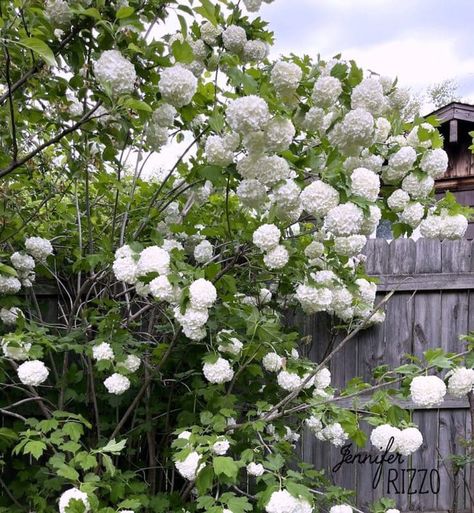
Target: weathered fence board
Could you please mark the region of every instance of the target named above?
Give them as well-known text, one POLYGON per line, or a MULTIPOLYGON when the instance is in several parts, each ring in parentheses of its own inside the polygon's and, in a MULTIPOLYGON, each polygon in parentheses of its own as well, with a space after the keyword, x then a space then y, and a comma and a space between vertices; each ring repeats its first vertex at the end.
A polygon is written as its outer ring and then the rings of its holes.
MULTIPOLYGON (((381 299, 386 291, 396 291, 386 306, 386 322, 361 333, 336 356, 330 366, 335 387, 343 386, 355 375, 370 381, 373 368, 383 363, 397 367, 404 359, 404 354, 411 353, 421 357, 427 349, 437 347, 453 352, 461 352, 464 347, 458 337, 474 329, 474 258, 471 241, 443 241, 400 239, 389 243, 381 238, 368 241, 365 251, 367 273, 379 278, 378 293, 381 299)), ((386 466, 381 484, 376 489, 372 489, 373 470, 366 465, 346 465, 335 475, 330 469, 340 458, 339 449, 317 441, 310 433, 304 433, 302 449, 305 459, 314 463, 315 467, 325 469, 329 478, 335 483, 356 490, 356 502, 362 509, 382 495, 395 498, 400 511, 452 511, 455 486, 449 454, 465 455, 463 440, 470 436, 470 415, 468 400, 448 397, 440 408, 417 408, 409 401, 399 401, 400 405, 410 410, 414 422, 418 424, 424 436, 423 447, 401 465, 386 466), (433 470, 439 473, 440 485, 439 493, 408 493, 408 489, 396 491, 393 482, 387 494, 388 473, 391 468, 400 471, 409 468, 433 470)), ((318 314, 305 319, 305 334, 313 338, 309 357, 320 362, 330 342, 331 319, 318 314)), ((459 472, 458 511, 466 511, 473 507, 466 484, 469 480, 469 470, 459 472)), ((357 452, 375 454, 369 443, 357 452)), ((341 400, 339 404, 349 406, 351 401, 341 400)), ((363 407, 364 399, 359 404, 363 407)))

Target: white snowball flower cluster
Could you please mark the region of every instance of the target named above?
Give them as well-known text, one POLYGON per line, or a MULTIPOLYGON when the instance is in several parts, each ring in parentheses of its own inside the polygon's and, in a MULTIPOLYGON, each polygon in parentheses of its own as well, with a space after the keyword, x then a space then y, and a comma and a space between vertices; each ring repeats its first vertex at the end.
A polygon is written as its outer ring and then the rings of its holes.
POLYGON ((232 129, 240 134, 242 134, 263 129, 270 119, 270 115, 267 103, 261 97, 254 95, 248 95, 231 101, 226 110, 226 117, 229 124, 232 129))
POLYGON ((30 237, 25 240, 25 245, 26 251, 36 259, 36 260, 43 261, 50 255, 53 254, 53 247, 50 241, 46 239, 39 237, 30 237))
POLYGON ((74 487, 64 491, 59 500, 59 513, 66 513, 66 509, 67 509, 69 505, 71 500, 77 500, 82 502, 84 506, 84 512, 86 513, 90 510, 90 506, 87 494, 81 491, 77 488, 74 487))
POLYGON ((207 44, 211 46, 215 45, 217 41, 217 38, 221 35, 222 31, 221 26, 215 25, 208 21, 206 21, 200 28, 202 40, 207 44))
POLYGON ((331 372, 326 368, 322 368, 315 374, 314 379, 314 386, 318 389, 324 389, 330 386, 331 380, 331 372))
POLYGON ((416 228, 420 223, 423 218, 424 214, 424 208, 422 204, 418 202, 410 201, 407 205, 399 215, 400 221, 407 224, 413 228, 416 228))
POLYGON ((0 275, 0 294, 16 294, 21 288, 21 282, 15 276, 10 276, 0 275))
POLYGON ((306 313, 311 314, 316 312, 329 310, 333 298, 331 290, 326 287, 317 288, 309 285, 299 284, 296 289, 295 297, 300 303, 302 308, 306 313))
POLYGON ((173 106, 179 108, 189 104, 191 101, 197 89, 197 80, 193 73, 182 66, 178 64, 164 69, 161 74, 158 84, 158 88, 164 100, 173 106))
POLYGON ((146 130, 146 142, 153 151, 159 151, 161 147, 167 144, 168 140, 168 129, 173 126, 175 117, 177 113, 176 109, 171 104, 164 103, 157 108, 153 113, 151 120, 146 130))
POLYGON ((420 169, 430 176, 435 179, 442 177, 446 171, 448 167, 448 156, 445 150, 440 148, 432 150, 428 150, 423 156, 420 162, 420 169))
POLYGON ((316 180, 303 189, 300 195, 301 203, 305 211, 314 216, 324 216, 332 209, 338 206, 339 202, 339 195, 338 191, 328 184, 320 180, 316 180))
POLYGON ((278 354, 274 352, 270 352, 265 355, 262 360, 262 364, 265 369, 270 372, 277 372, 282 368, 284 360, 278 354))
POLYGON ((398 440, 401 432, 401 430, 388 424, 385 424, 378 426, 372 430, 370 437, 371 444, 377 449, 382 452, 385 452, 389 447, 389 452, 395 452, 397 449, 398 440))
POLYGON ((213 247, 211 243, 207 240, 203 240, 195 247, 194 252, 194 257, 197 263, 203 264, 208 263, 212 259, 213 255, 213 247))
POLYGON ((104 380, 104 385, 109 393, 116 395, 121 395, 130 388, 130 380, 125 376, 121 374, 117 373, 113 373, 113 374, 104 380))
POLYGON ((205 362, 203 366, 203 372, 206 379, 211 383, 216 384, 220 384, 231 381, 234 375, 234 371, 233 371, 229 361, 223 358, 219 357, 214 363, 205 362))
POLYGON ((327 108, 333 105, 339 97, 342 91, 342 84, 337 78, 330 76, 320 76, 315 83, 312 94, 313 103, 318 107, 327 108))
POLYGON ((174 302, 176 298, 175 290, 172 285, 167 276, 162 275, 157 277, 150 281, 149 286, 150 292, 153 297, 161 301, 174 302))
POLYGON ((286 490, 280 490, 272 493, 268 502, 265 507, 266 513, 311 513, 312 507, 310 503, 303 499, 294 497, 286 490))
POLYGON ((329 511, 329 513, 353 513, 353 510, 351 506, 346 504, 341 504, 343 505, 336 505, 331 507, 329 511))
POLYGON ((338 447, 342 446, 348 440, 349 436, 342 427, 340 423, 335 422, 326 426, 320 431, 316 433, 317 438, 323 441, 328 441, 335 446, 338 447))
POLYGON ((410 200, 410 196, 406 191, 401 189, 397 189, 387 198, 387 203, 390 209, 396 212, 403 211, 408 204, 410 200))
POLYGON ((382 85, 379 79, 374 77, 370 77, 365 79, 353 89, 351 97, 351 104, 353 109, 361 108, 366 110, 375 116, 381 114, 385 109, 387 105, 385 99, 382 85))
POLYGON ((18 377, 23 384, 31 386, 37 386, 43 383, 48 378, 49 372, 43 361, 37 360, 32 360, 22 363, 17 369, 18 377))
POLYGON ((269 46, 266 42, 259 40, 251 40, 244 43, 243 54, 243 60, 247 62, 260 62, 264 60, 268 56, 269 50, 269 46))
POLYGON ((246 470, 247 468, 247 473, 252 476, 258 477, 264 474, 265 470, 263 465, 259 463, 252 462, 247 465, 246 470))
POLYGON ((212 135, 206 139, 205 150, 206 158, 209 164, 225 167, 232 163, 234 159, 234 152, 237 148, 241 138, 235 133, 231 133, 224 136, 212 135))
POLYGON ((301 386, 302 382, 302 378, 299 377, 298 374, 284 370, 283 370, 278 374, 277 379, 278 385, 282 388, 287 391, 292 391, 296 389, 301 386))
POLYGON ((372 171, 365 168, 361 167, 354 170, 351 175, 351 194, 371 202, 375 202, 376 201, 380 191, 380 179, 378 175, 372 171))
POLYGON ((397 439, 397 452, 403 455, 407 456, 415 452, 420 448, 423 443, 423 437, 421 433, 416 427, 412 427, 401 430, 401 431, 397 439))
POLYGON ((301 68, 295 64, 290 62, 279 61, 274 64, 271 72, 270 79, 278 94, 284 98, 292 96, 298 87, 303 75, 301 68))
POLYGON ((417 376, 412 379, 410 386, 410 395, 412 400, 416 405, 429 407, 441 404, 446 393, 446 385, 438 376, 417 376))
POLYGON ((337 254, 349 257, 357 255, 361 252, 365 245, 367 240, 366 236, 362 235, 350 235, 346 237, 334 237, 334 249, 337 254))
POLYGON ((35 261, 30 255, 18 252, 16 252, 11 255, 10 260, 14 268, 19 272, 27 272, 32 271, 35 267, 35 261))
POLYGON ((412 168, 416 160, 417 156, 416 151, 412 147, 408 146, 404 146, 395 153, 390 156, 388 163, 389 167, 393 169, 402 173, 407 174, 412 168))
POLYGON ((363 109, 358 108, 348 112, 342 121, 336 125, 330 134, 330 139, 345 155, 353 155, 359 153, 362 147, 369 147, 373 141, 374 135, 374 118, 370 113, 363 109))
POLYGON ((295 128, 292 122, 288 119, 275 117, 267 123, 264 133, 265 147, 267 151, 279 152, 287 150, 292 142, 296 132, 295 128))
POLYGON ((415 126, 408 135, 406 139, 408 144, 414 148, 430 148, 433 142, 429 139, 421 141, 418 131, 419 132, 420 128, 425 132, 429 134, 433 133, 435 129, 433 125, 425 122, 420 125, 415 126))
POLYGON ((68 2, 64 0, 46 0, 44 11, 46 16, 50 21, 53 26, 65 28, 69 25, 72 19, 73 15, 68 2))
POLYGON ((274 201, 278 208, 286 210, 291 209, 298 208, 299 204, 300 189, 296 182, 288 178, 283 184, 274 189, 273 197, 274 201))
POLYGON ((423 237, 434 239, 459 239, 463 237, 468 227, 468 221, 466 217, 460 214, 450 216, 443 213, 440 215, 428 215, 420 224, 420 232, 423 237))
POLYGON ((278 245, 272 249, 265 254, 263 258, 264 263, 266 267, 270 270, 277 270, 283 268, 287 264, 289 259, 289 255, 287 249, 282 245, 278 245))
POLYGON ((448 392, 455 397, 461 397, 467 394, 473 390, 474 386, 474 369, 468 369, 464 367, 458 367, 448 373, 448 392))
POLYGON ((268 199, 266 188, 261 182, 256 179, 245 179, 239 182, 237 189, 237 195, 242 204, 250 208, 257 208, 265 203, 268 199))
POLYGON ((433 189, 434 185, 434 180, 431 176, 427 175, 421 177, 414 173, 410 173, 403 179, 402 184, 402 189, 408 193, 412 198, 417 199, 422 198, 426 198, 433 189))
POLYGON ((210 281, 200 278, 192 283, 189 289, 190 294, 190 298, 191 304, 194 308, 199 309, 209 308, 213 305, 217 298, 217 294, 216 290, 214 286, 210 281))
POLYGON ((112 361, 114 358, 114 353, 112 348, 110 344, 106 342, 103 342, 97 345, 92 348, 93 358, 98 361, 105 360, 112 361))
POLYGON ((273 2, 273 0, 244 0, 244 4, 246 8, 249 12, 257 12, 260 8, 263 2, 269 4, 273 2))
POLYGON ((245 31, 242 27, 235 25, 230 25, 222 32, 222 38, 225 49, 232 53, 238 54, 242 52, 247 41, 247 36, 245 31))
POLYGON ((1 342, 1 346, 4 356, 13 360, 20 361, 25 361, 28 357, 28 352, 31 347, 31 343, 24 342, 18 341, 13 342, 5 338, 1 342))
POLYGON ((136 372, 139 368, 141 364, 141 362, 140 358, 135 355, 128 355, 125 360, 126 361, 120 362, 120 366, 124 368, 128 371, 132 373, 136 372))
POLYGON ((7 326, 12 326, 16 324, 19 318, 24 316, 20 308, 14 307, 9 308, 0 308, 0 320, 7 326))
POLYGON ((228 451, 230 447, 230 443, 227 439, 223 438, 215 442, 212 446, 212 450, 214 454, 219 455, 225 455, 228 451))
POLYGON ((176 468, 183 478, 192 481, 196 478, 198 472, 200 467, 200 461, 201 457, 196 451, 192 451, 183 461, 176 461, 175 464, 176 468))
POLYGON ((310 417, 305 420, 305 423, 310 430, 316 435, 318 433, 323 429, 323 425, 320 417, 313 415, 310 416, 310 417))
POLYGON ((112 95, 117 95, 129 93, 133 90, 136 77, 136 72, 133 64, 129 61, 117 50, 105 50, 94 64, 94 73, 99 83, 105 88, 109 89, 112 95))
POLYGON ((281 233, 278 227, 273 224, 264 224, 255 230, 253 234, 253 243, 262 251, 268 251, 272 249, 279 244, 281 233))
POLYGON ((345 236, 353 234, 357 234, 361 230, 364 219, 363 213, 360 207, 348 201, 347 203, 341 204, 331 209, 327 214, 324 221, 324 226, 326 230, 337 236, 345 236))
POLYGON ((376 118, 375 127, 375 132, 374 134, 375 142, 379 144, 384 144, 389 136, 391 129, 391 123, 387 119, 383 117, 376 118))
POLYGON ((239 339, 234 336, 234 332, 231 330, 221 330, 217 335, 216 339, 219 344, 218 349, 219 352, 225 352, 231 354, 235 356, 240 354, 243 347, 243 343, 239 339))
POLYGON ((137 276, 143 276, 149 273, 155 272, 161 275, 167 275, 169 272, 170 257, 169 253, 162 248, 157 246, 149 246, 141 251, 136 267, 137 276))

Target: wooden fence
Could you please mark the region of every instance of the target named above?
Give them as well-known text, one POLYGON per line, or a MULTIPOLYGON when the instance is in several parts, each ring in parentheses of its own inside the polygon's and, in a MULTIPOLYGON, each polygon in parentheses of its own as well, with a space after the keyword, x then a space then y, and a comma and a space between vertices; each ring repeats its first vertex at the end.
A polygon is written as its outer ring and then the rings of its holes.
MULTIPOLYGON (((367 258, 367 272, 380 278, 378 293, 380 298, 388 291, 397 290, 386 306, 386 321, 382 324, 365 330, 334 358, 330 365, 334 386, 344 386, 352 377, 359 376, 369 380, 374 367, 383 364, 397 366, 403 363, 403 354, 410 353, 422 357, 422 353, 429 348, 440 347, 448 351, 459 352, 464 348, 458 337, 474 329, 474 252, 470 241, 439 241, 402 239, 389 242, 382 239, 369 240, 365 251, 367 258)), ((415 408, 408 403, 413 420, 424 434, 423 447, 401 465, 384 465, 382 478, 375 490, 371 485, 376 466, 366 464, 345 464, 336 474, 330 470, 341 459, 340 450, 317 440, 308 432, 304 434, 301 449, 305 460, 313 463, 316 468, 323 469, 334 483, 355 490, 357 505, 361 508, 384 495, 395 499, 400 511, 452 511, 456 496, 450 454, 465 455, 463 441, 470 436, 470 417, 468 400, 447 398, 440 408, 415 408), (407 472, 406 469, 416 469, 421 472, 407 472)), ((330 319, 320 315, 305 318, 304 329, 312 342, 307 354, 316 361, 320 361, 330 342, 330 319)), ((474 489, 469 490, 469 471, 459 473, 457 495, 458 511, 472 511, 473 505, 469 495, 474 495, 474 489)), ((369 443, 357 452, 379 454, 371 448, 369 443)))

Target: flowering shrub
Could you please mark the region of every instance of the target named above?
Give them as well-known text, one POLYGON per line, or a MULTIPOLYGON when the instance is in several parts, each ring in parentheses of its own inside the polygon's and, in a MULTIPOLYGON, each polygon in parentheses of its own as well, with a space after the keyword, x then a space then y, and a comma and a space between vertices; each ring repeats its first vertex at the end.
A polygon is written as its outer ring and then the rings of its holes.
POLYGON ((376 284, 365 275, 361 251, 382 218, 391 221, 394 235, 410 235, 417 226, 425 237, 458 238, 467 230, 466 212, 449 197, 435 201, 433 183, 447 168, 447 158, 434 120, 410 119, 410 96, 390 78, 364 73, 353 61, 284 57, 275 62, 267 58, 274 37, 257 14, 261 0, 244 0, 243 5, 203 0, 197 5, 159 0, 116 2, 84 0, 29 0, 2 6, 2 34, 5 59, 2 68, 0 166, 2 205, 0 293, 2 400, 0 512, 77 513, 204 511, 211 513, 307 513, 320 506, 334 513, 350 513, 350 493, 328 485, 321 473, 294 461, 294 450, 304 426, 320 440, 340 447, 350 439, 363 446, 362 420, 373 426, 369 442, 382 452, 393 438, 390 450, 409 456, 423 444, 423 437, 406 412, 391 403, 395 395, 429 407, 441 403, 446 393, 458 397, 473 391, 472 348, 453 356, 436 349, 396 369, 375 368, 373 383, 352 382, 342 391, 331 386, 330 360, 361 329, 384 320, 383 305, 376 305, 376 284), (342 339, 320 363, 299 355, 300 334, 285 321, 291 309, 334 316, 343 331, 342 339), (177 159, 144 180, 155 154, 169 143, 182 150, 177 159), (340 397, 354 397, 367 394, 363 415, 337 405, 340 397), (58 309, 47 311, 37 291, 53 286, 58 309), (179 32, 166 31, 173 18, 180 24, 179 32), (423 375, 447 368, 447 376, 423 375))

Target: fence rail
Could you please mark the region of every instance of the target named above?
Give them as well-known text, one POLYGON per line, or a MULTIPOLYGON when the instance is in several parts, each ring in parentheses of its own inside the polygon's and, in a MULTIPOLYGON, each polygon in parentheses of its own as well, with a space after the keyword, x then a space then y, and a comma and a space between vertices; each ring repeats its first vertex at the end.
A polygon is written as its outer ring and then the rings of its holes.
MULTIPOLYGON (((382 239, 369 240, 365 249, 367 273, 379 278, 378 294, 382 296, 393 289, 395 293, 386 306, 386 321, 361 333, 334 358, 330 365, 334 386, 344 386, 352 377, 359 376, 370 381, 372 371, 377 365, 386 364, 394 367, 404 363, 404 354, 410 353, 420 357, 429 348, 440 347, 449 352, 460 352, 465 348, 458 337, 474 329, 474 254, 471 241, 441 241, 401 239, 388 242, 382 239)), ((450 454, 465 455, 463 441, 470 437, 470 417, 468 400, 448 398, 441 407, 419 409, 408 401, 400 404, 410 410, 413 421, 417 423, 424 436, 423 447, 401 465, 384 465, 381 483, 373 490, 372 481, 376 468, 361 464, 343 465, 336 474, 330 470, 341 458, 339 450, 316 440, 309 432, 304 434, 302 446, 303 457, 317 467, 325 470, 334 483, 355 490, 357 505, 362 508, 382 496, 394 498, 400 511, 452 511, 456 487, 459 511, 474 511, 472 498, 474 490, 469 490, 469 469, 458 474, 457 482, 453 482, 450 454), (417 493, 409 490, 407 469, 426 470, 425 482, 428 475, 439 476, 439 492, 435 493, 425 486, 420 490, 420 481, 416 483, 417 493), (406 480, 403 488, 402 477, 406 480)), ((305 335, 310 335, 311 344, 308 348, 308 356, 319 362, 334 341, 331 319, 321 314, 305 318, 303 322, 305 335)), ((359 453, 376 455, 368 443, 359 453)))

